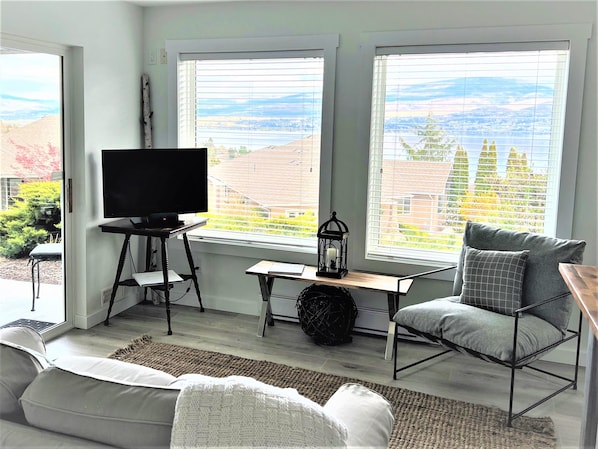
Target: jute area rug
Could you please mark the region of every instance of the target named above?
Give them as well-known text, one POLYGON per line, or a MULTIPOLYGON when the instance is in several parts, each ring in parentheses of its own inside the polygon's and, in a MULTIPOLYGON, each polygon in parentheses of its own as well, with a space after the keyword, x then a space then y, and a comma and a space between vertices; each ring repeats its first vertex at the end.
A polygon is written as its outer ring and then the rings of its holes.
POLYGON ((157 369, 177 376, 188 373, 196 373, 217 377, 233 375, 247 376, 280 387, 291 387, 297 389, 299 393, 322 405, 344 383, 353 382, 362 384, 380 393, 392 403, 396 420, 389 448, 429 449, 504 448, 555 448, 554 424, 550 418, 530 418, 525 416, 515 420, 511 428, 506 426, 506 412, 494 408, 443 398, 399 388, 293 367, 271 362, 252 360, 230 355, 167 344, 153 342, 150 336, 144 336, 132 341, 130 345, 113 353, 108 357, 157 369))

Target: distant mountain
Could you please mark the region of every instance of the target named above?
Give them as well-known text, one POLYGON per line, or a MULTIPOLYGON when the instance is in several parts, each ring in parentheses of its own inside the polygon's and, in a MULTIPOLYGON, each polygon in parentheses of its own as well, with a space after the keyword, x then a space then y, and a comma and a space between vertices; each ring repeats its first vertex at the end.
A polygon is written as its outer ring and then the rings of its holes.
POLYGON ((221 99, 215 100, 207 98, 199 100, 197 111, 200 116, 248 117, 250 116, 261 117, 269 119, 275 119, 279 118, 286 119, 301 119, 304 115, 305 105, 309 105, 311 111, 317 111, 321 110, 321 101, 315 97, 313 93, 309 92, 274 98, 255 98, 221 99))
POLYGON ((59 114, 60 112, 60 106, 58 102, 54 100, 42 100, 32 99, 5 94, 0 94, 0 120, 8 120, 31 121, 37 120, 45 116, 59 114))
MULTIPOLYGON (((400 92, 401 101, 420 102, 442 99, 459 98, 467 98, 490 99, 494 105, 507 105, 512 102, 531 97, 552 98, 553 92, 551 88, 536 84, 535 79, 533 83, 528 83, 523 80, 499 77, 472 77, 468 78, 459 78, 414 84, 404 87, 400 92)), ((395 92, 387 96, 386 101, 397 101, 398 96, 395 92)))
MULTIPOLYGON (((447 133, 483 133, 500 134, 529 130, 533 122, 535 132, 542 128, 550 129, 552 117, 551 101, 554 93, 551 88, 515 79, 495 77, 476 77, 472 78, 460 78, 407 85, 398 93, 390 93, 385 97, 388 105, 397 104, 395 115, 387 114, 384 124, 387 130, 409 132, 424 124, 429 111, 434 111, 433 116, 447 133)), ((303 126, 310 117, 305 117, 305 105, 310 105, 309 111, 319 111, 321 104, 311 93, 300 93, 277 98, 227 99, 199 99, 197 111, 199 116, 228 120, 232 126, 249 127, 273 130, 303 126), (259 121, 248 121, 247 117, 258 117, 259 121)))

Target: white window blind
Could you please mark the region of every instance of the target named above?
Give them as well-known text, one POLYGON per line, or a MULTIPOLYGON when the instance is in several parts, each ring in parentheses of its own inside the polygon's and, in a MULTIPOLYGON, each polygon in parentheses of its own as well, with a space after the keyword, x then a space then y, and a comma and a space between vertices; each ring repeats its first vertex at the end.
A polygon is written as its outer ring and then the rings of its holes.
POLYGON ((554 234, 557 211, 569 62, 568 41, 538 43, 397 47, 376 48, 373 77, 367 217, 366 257, 411 257, 430 260, 451 260, 461 246, 464 223, 469 219, 509 229, 554 234), (409 198, 409 209, 404 206, 409 198))
POLYGON ((253 242, 275 242, 314 247, 318 223, 321 135, 324 76, 324 57, 322 51, 299 51, 222 53, 194 53, 181 55, 177 70, 178 114, 178 146, 208 147, 209 157, 209 205, 208 224, 201 233, 253 242))

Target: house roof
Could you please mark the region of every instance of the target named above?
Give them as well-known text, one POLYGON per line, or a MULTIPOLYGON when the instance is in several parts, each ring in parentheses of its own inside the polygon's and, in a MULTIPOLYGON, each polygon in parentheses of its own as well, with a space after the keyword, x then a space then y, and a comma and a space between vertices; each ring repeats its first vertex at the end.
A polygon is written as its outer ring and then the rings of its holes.
POLYGON ((383 167, 384 182, 382 182, 382 202, 390 201, 394 198, 417 194, 430 195, 440 195, 445 192, 447 183, 452 167, 452 162, 446 162, 410 161, 397 160, 384 160, 383 167))
POLYGON ((319 182, 319 159, 320 135, 313 135, 304 139, 298 140, 282 146, 269 146, 249 153, 231 160, 227 160, 210 168, 210 177, 212 181, 222 183, 246 197, 267 208, 278 207, 316 206, 318 202, 319 182), (281 188, 285 190, 285 202, 281 203, 281 198, 279 194, 281 188))
MULTIPOLYGON (((213 182, 222 184, 266 208, 283 207, 315 207, 318 201, 319 183, 319 135, 313 135, 304 139, 298 140, 282 146, 269 146, 249 153, 231 160, 227 160, 210 168, 210 177, 213 182), (282 187, 285 191, 285 202, 281 204, 279 192, 282 187)), ((382 194, 383 202, 390 201, 398 197, 419 194, 440 195, 444 193, 452 164, 449 162, 404 161, 385 160, 383 166, 385 180, 382 194)))
POLYGON ((38 120, 29 123, 20 127, 12 129, 8 132, 2 135, 0 141, 0 178, 21 178, 23 174, 33 176, 38 176, 35 172, 27 173, 27 169, 17 162, 16 156, 19 151, 19 144, 31 148, 38 148, 42 151, 46 150, 49 144, 57 148, 61 149, 61 136, 60 115, 49 115, 38 120))

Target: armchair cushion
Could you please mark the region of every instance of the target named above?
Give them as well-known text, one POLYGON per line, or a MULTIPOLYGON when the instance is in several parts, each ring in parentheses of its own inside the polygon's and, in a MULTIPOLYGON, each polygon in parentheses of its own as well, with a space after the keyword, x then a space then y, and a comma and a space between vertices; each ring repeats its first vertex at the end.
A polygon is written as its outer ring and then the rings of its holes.
MULTIPOLYGON (((398 311, 394 318, 395 322, 412 332, 424 336, 433 341, 437 341, 457 350, 473 351, 477 355, 484 355, 491 359, 510 362, 513 355, 513 317, 461 303, 459 296, 451 296, 405 307, 398 311)), ((519 360, 545 347, 562 340, 563 336, 559 330, 545 320, 531 314, 524 314, 519 320, 518 336, 515 359, 519 360)), ((530 358, 525 364, 534 360, 530 358)))
MULTIPOLYGON (((484 250, 512 251, 529 250, 522 296, 522 306, 530 305, 569 291, 558 271, 558 263, 582 263, 586 242, 578 240, 565 240, 532 233, 511 231, 497 228, 478 223, 467 222, 463 240, 464 244, 458 266, 453 287, 453 295, 460 295, 462 291, 464 262, 466 246, 484 250)), ((573 305, 571 299, 539 307, 530 312, 551 323, 565 334, 573 305)))
POLYGON ((514 311, 520 307, 525 269, 529 251, 501 251, 483 250, 467 247, 464 262, 461 302, 467 304, 507 315, 513 315, 514 311))

